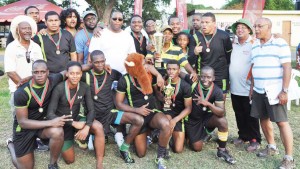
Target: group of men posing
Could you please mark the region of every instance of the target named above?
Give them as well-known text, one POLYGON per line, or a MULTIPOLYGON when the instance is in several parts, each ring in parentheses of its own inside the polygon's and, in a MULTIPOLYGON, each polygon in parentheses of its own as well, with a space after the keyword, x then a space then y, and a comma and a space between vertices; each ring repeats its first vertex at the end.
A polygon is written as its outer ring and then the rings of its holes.
MULTIPOLYGON (((286 152, 280 168, 295 168, 292 155, 293 137, 287 118, 286 102, 290 75, 290 53, 288 45, 280 38, 273 38, 271 32, 272 25, 270 20, 266 18, 258 19, 253 28, 249 21, 242 19, 233 24, 232 28, 237 37, 232 43, 227 32, 217 29, 215 16, 211 13, 193 14, 193 30, 181 30, 179 17, 169 17, 168 25, 160 29, 164 36, 164 41, 161 53, 157 53, 153 43, 153 36, 155 32, 155 20, 149 19, 144 22, 146 32, 142 32, 143 22, 141 16, 135 15, 131 18, 129 32, 121 29, 124 20, 122 12, 116 10, 111 13, 108 28, 97 28, 97 15, 89 10, 82 15, 85 28, 77 32, 76 27, 79 16, 76 10, 68 9, 60 17, 54 10, 45 14, 45 27, 34 36, 37 29, 30 17, 15 18, 12 24, 11 34, 15 40, 8 45, 5 54, 5 70, 10 78, 11 104, 15 109, 12 140, 8 140, 7 145, 11 153, 14 165, 18 168, 33 168, 34 164, 33 151, 36 147, 36 138, 49 139, 50 161, 48 168, 58 168, 57 161, 60 153, 67 164, 73 163, 75 159, 74 148, 74 139, 83 141, 89 138, 93 141, 97 161, 96 168, 103 168, 105 137, 111 125, 122 131, 122 124, 131 124, 123 142, 118 145, 121 156, 126 163, 135 163, 128 148, 133 144, 138 157, 145 157, 147 148, 147 136, 152 129, 159 129, 156 163, 159 169, 167 168, 165 160, 170 158, 169 147, 176 153, 182 153, 186 141, 192 150, 201 152, 204 140, 208 139, 217 127, 218 145, 217 156, 232 164, 236 162, 226 148, 228 136, 228 123, 225 116, 225 100, 230 81, 231 97, 239 131, 239 138, 233 141, 237 145, 250 141, 247 151, 255 151, 260 147, 259 119, 268 144, 266 148, 258 153, 259 157, 278 154, 270 121, 278 123, 286 152), (276 83, 280 89, 277 104, 270 104, 265 93, 268 85, 276 83), (152 64, 160 57, 164 63, 158 72, 152 64), (166 93, 167 86, 172 86, 174 92, 168 97, 166 93), (251 38, 254 29, 258 40, 254 42, 251 38), (85 112, 80 112, 81 102, 84 106, 85 112), (87 137, 90 133, 94 137, 87 137)), ((25 14, 38 14, 38 9, 32 5, 25 10, 25 14)))

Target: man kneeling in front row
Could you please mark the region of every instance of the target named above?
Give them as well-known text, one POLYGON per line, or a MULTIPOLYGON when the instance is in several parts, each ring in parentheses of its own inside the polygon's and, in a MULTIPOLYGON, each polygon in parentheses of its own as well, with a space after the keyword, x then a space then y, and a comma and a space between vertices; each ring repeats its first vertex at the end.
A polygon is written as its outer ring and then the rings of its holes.
POLYGON ((218 146, 217 157, 218 157, 224 160, 228 163, 233 164, 236 162, 226 149, 226 145, 228 137, 228 125, 227 120, 224 115, 225 115, 225 107, 223 97, 223 93, 221 89, 216 85, 212 82, 215 80, 214 73, 214 69, 208 66, 204 66, 201 70, 200 81, 193 84, 188 75, 185 76, 185 80, 189 82, 192 86, 192 94, 193 100, 192 107, 192 111, 186 124, 186 130, 189 141, 191 148, 195 151, 201 151, 203 146, 203 140, 207 134, 205 130, 213 130, 214 128, 218 128, 218 146))
POLYGON ((52 91, 57 84, 63 80, 64 75, 60 73, 49 76, 49 72, 45 60, 36 60, 32 66, 32 79, 20 87, 15 93, 14 101, 16 108, 16 116, 14 117, 13 132, 13 140, 8 139, 7 146, 11 154, 13 163, 16 168, 34 168, 34 155, 33 150, 37 147, 36 142, 36 138, 46 139, 50 139, 49 145, 50 149, 50 163, 48 166, 49 169, 58 169, 57 161, 63 145, 63 139, 64 133, 62 127, 68 121, 72 121, 69 116, 63 116, 55 118, 51 120, 45 120, 47 112, 47 108, 49 104, 52 91))

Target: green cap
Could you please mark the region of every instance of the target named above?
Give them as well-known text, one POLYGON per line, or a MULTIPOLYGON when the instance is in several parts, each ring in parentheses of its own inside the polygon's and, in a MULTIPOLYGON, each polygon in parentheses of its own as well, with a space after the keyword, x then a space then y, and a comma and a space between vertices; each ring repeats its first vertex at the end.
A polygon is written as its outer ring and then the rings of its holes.
POLYGON ((243 24, 247 26, 250 30, 250 35, 254 34, 253 33, 253 29, 252 25, 248 19, 243 18, 241 19, 240 19, 233 24, 232 24, 231 28, 234 34, 236 34, 236 29, 238 24, 243 24))

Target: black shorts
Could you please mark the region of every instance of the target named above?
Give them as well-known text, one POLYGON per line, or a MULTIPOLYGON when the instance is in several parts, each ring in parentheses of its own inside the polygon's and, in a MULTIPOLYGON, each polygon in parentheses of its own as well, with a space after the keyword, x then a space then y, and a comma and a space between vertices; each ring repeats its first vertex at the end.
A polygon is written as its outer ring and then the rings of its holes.
POLYGON ((103 125, 103 128, 106 135, 109 130, 110 132, 110 125, 115 126, 120 125, 121 120, 124 113, 125 112, 116 109, 112 109, 109 113, 109 117, 107 118, 94 118, 97 120, 103 125))
POLYGON ((42 134, 43 129, 33 130, 20 129, 22 130, 18 132, 16 131, 15 130, 13 136, 13 140, 15 151, 16 157, 19 158, 25 155, 34 151, 37 147, 36 138, 42 134))
MULTIPOLYGON (((185 118, 183 118, 183 119, 177 122, 174 128, 174 131, 181 132, 185 132, 185 118)), ((165 116, 166 115, 169 115, 173 118, 177 116, 179 114, 175 114, 177 113, 171 110, 167 111, 164 111, 165 116)))
POLYGON ((144 133, 150 129, 152 129, 149 125, 149 124, 155 115, 157 113, 162 112, 156 109, 153 109, 154 112, 152 112, 147 116, 143 116, 144 120, 143 126, 142 127, 139 133, 139 134, 143 134, 144 133))
POLYGON ((204 139, 207 134, 205 130, 206 127, 208 122, 213 115, 212 113, 206 113, 203 117, 202 119, 198 120, 189 119, 185 124, 187 137, 188 137, 190 144, 192 144, 196 142, 204 139))
POLYGON ((222 89, 223 93, 224 94, 228 93, 229 87, 229 80, 227 79, 223 79, 221 80, 215 80, 214 83, 219 87, 222 89))

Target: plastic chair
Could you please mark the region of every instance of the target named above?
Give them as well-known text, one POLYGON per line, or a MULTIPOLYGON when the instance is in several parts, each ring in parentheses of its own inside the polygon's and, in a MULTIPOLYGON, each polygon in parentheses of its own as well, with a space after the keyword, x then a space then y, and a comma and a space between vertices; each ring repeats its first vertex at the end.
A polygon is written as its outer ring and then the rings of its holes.
POLYGON ((291 110, 291 102, 292 100, 296 100, 296 105, 299 105, 300 95, 300 88, 296 79, 296 77, 300 77, 300 71, 295 69, 292 69, 290 85, 289 86, 288 98, 287 109, 290 110, 291 110))

